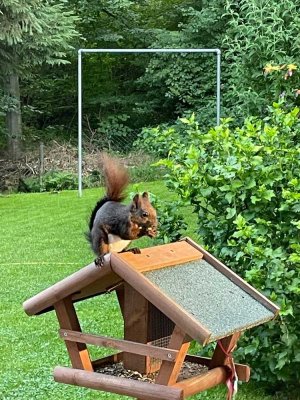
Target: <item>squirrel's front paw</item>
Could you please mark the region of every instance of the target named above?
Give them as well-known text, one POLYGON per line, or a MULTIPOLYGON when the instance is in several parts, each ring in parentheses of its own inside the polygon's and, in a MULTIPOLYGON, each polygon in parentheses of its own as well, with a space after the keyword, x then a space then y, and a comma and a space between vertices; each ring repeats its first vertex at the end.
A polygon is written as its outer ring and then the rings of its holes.
POLYGON ((133 248, 131 248, 125 251, 129 252, 132 252, 134 254, 141 254, 141 250, 137 247, 133 248))
POLYGON ((104 263, 104 255, 102 255, 98 257, 94 260, 95 265, 100 268, 103 267, 104 263))

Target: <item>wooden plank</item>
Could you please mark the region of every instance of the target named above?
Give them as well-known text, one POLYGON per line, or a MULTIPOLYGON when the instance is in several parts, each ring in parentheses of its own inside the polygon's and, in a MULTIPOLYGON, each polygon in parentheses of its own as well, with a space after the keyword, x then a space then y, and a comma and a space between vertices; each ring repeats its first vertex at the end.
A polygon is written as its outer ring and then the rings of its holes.
POLYGON ((179 264, 203 258, 202 253, 198 250, 186 242, 182 241, 153 247, 144 249, 141 249, 141 254, 134 254, 130 252, 120 253, 119 252, 118 257, 130 265, 139 272, 144 272, 162 268, 179 264))
MULTIPOLYGON (((61 329, 75 330, 80 332, 81 330, 78 318, 74 307, 71 298, 67 298, 58 302, 54 305, 56 313, 61 329)), ((75 368, 93 371, 93 367, 90 358, 87 348, 85 344, 81 343, 66 341, 65 343, 67 348, 72 365, 75 368)))
POLYGON ((111 273, 104 276, 100 279, 98 279, 93 282, 80 290, 75 292, 72 296, 72 300, 75 301, 79 301, 83 299, 87 299, 98 295, 112 291, 119 286, 117 284, 121 284, 120 277, 113 273, 111 273))
POLYGON ((179 374, 186 355, 189 347, 190 343, 184 343, 185 336, 185 332, 184 332, 177 326, 175 326, 174 330, 171 336, 169 344, 169 348, 172 349, 179 350, 177 357, 175 361, 163 361, 157 377, 154 383, 166 385, 171 385, 176 383, 179 374))
POLYGON ((230 366, 230 359, 231 358, 226 355, 231 354, 234 350, 237 344, 237 342, 241 334, 240 332, 237 332, 233 334, 220 340, 222 347, 217 343, 216 347, 214 351, 213 355, 209 368, 212 369, 219 366, 228 365, 230 366), (226 354, 224 353, 223 349, 225 350, 226 354))
POLYGON ((178 354, 178 351, 166 348, 154 346, 149 344, 144 344, 136 342, 108 337, 89 334, 63 329, 62 328, 59 332, 61 338, 67 341, 82 343, 110 348, 112 348, 126 352, 157 358, 162 360, 175 361, 178 354))
POLYGON ((225 382, 227 377, 227 372, 225 367, 218 367, 210 370, 203 374, 190 378, 184 380, 177 383, 173 385, 174 388, 178 388, 183 389, 184 393, 184 398, 188 397, 203 391, 211 388, 225 382))
MULTIPOLYGON (((142 343, 146 345, 148 341, 148 309, 149 304, 147 299, 125 282, 124 285, 124 339, 130 341, 142 343)), ((137 371, 141 373, 148 373, 150 360, 149 357, 124 352, 123 360, 125 369, 128 369, 137 371)))
MULTIPOLYGON (((251 370, 249 366, 243 364, 235 363, 236 372, 238 377, 238 381, 248 382, 250 379, 251 370)), ((202 365, 208 367, 210 366, 211 362, 212 359, 207 357, 202 357, 188 354, 185 359, 185 361, 193 363, 202 365)))
POLYGON ((107 256, 104 264, 102 268, 96 267, 94 262, 92 263, 41 292, 23 303, 23 308, 28 315, 35 315, 51 309, 55 303, 80 291, 87 286, 98 280, 99 284, 97 287, 97 291, 105 290, 108 285, 114 283, 117 277, 112 272, 110 265, 110 256, 107 256), (103 283, 103 288, 100 287, 103 283))
POLYGON ((275 318, 279 314, 280 308, 272 302, 266 297, 245 281, 239 276, 217 259, 195 242, 191 239, 187 237, 181 240, 185 241, 203 254, 203 259, 216 268, 220 272, 227 277, 238 286, 273 313, 275 318))
POLYGON ((115 393, 121 395, 125 395, 147 400, 183 400, 183 390, 180 388, 169 387, 146 382, 144 382, 118 377, 92 372, 85 371, 63 367, 56 367, 53 373, 55 382, 57 382, 75 385, 92 389, 115 393))
POLYGON ((211 335, 211 332, 194 318, 191 314, 187 313, 184 309, 162 292, 161 292, 157 286, 152 283, 144 276, 137 271, 123 260, 119 258, 117 254, 111 254, 111 265, 114 272, 120 276, 146 298, 151 303, 183 330, 185 331, 187 335, 203 344, 208 342, 211 335))

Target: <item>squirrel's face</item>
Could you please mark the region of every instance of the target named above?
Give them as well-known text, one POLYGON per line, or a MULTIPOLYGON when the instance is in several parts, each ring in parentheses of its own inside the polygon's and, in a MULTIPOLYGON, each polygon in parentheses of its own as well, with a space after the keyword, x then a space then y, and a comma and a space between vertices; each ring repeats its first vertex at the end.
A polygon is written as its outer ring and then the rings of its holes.
POLYGON ((155 237, 157 234, 157 216, 156 211, 149 201, 149 197, 147 192, 144 192, 142 195, 136 194, 133 199, 131 207, 131 221, 134 225, 136 232, 136 237, 140 237, 144 236, 155 237))

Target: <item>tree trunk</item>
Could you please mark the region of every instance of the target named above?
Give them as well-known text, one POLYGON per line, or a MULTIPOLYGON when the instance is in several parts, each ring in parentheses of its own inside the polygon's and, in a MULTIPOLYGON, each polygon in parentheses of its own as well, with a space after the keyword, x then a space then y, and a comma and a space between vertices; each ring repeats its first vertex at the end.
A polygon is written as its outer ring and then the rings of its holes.
POLYGON ((14 160, 20 159, 21 151, 22 125, 21 116, 20 95, 19 76, 14 73, 7 76, 4 83, 4 90, 7 95, 11 97, 14 101, 14 107, 8 110, 6 114, 6 127, 8 135, 8 150, 10 158, 14 160))

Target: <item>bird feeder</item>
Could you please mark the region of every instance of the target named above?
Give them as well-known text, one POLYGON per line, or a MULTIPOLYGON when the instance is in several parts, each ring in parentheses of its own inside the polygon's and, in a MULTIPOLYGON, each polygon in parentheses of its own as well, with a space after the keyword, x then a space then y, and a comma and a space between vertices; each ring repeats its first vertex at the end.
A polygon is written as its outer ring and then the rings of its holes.
POLYGON ((104 265, 100 268, 92 263, 38 294, 24 303, 25 312, 29 315, 38 315, 55 310, 60 328, 59 335, 64 341, 70 358, 71 366, 57 366, 54 370, 54 378, 57 382, 125 395, 142 400, 180 400, 220 384, 227 384, 231 396, 235 380, 248 381, 250 376, 250 368, 246 365, 234 363, 232 354, 243 331, 271 320, 278 314, 279 308, 209 253, 189 238, 178 242, 144 249, 138 255, 129 252, 108 254, 105 258, 104 265), (112 291, 116 292, 124 323, 124 339, 119 339, 86 332, 82 332, 74 303, 112 291), (151 376, 152 380, 137 380, 130 377, 120 377, 101 372, 108 365, 113 366, 120 363, 126 371, 136 371, 143 377, 151 376), (211 358, 202 357, 188 354, 189 345, 193 339, 204 346, 212 342, 216 342, 215 350, 211 358), (118 352, 97 360, 91 360, 87 345, 93 345, 118 350, 118 352), (186 364, 195 366, 193 374, 181 374, 186 364))

